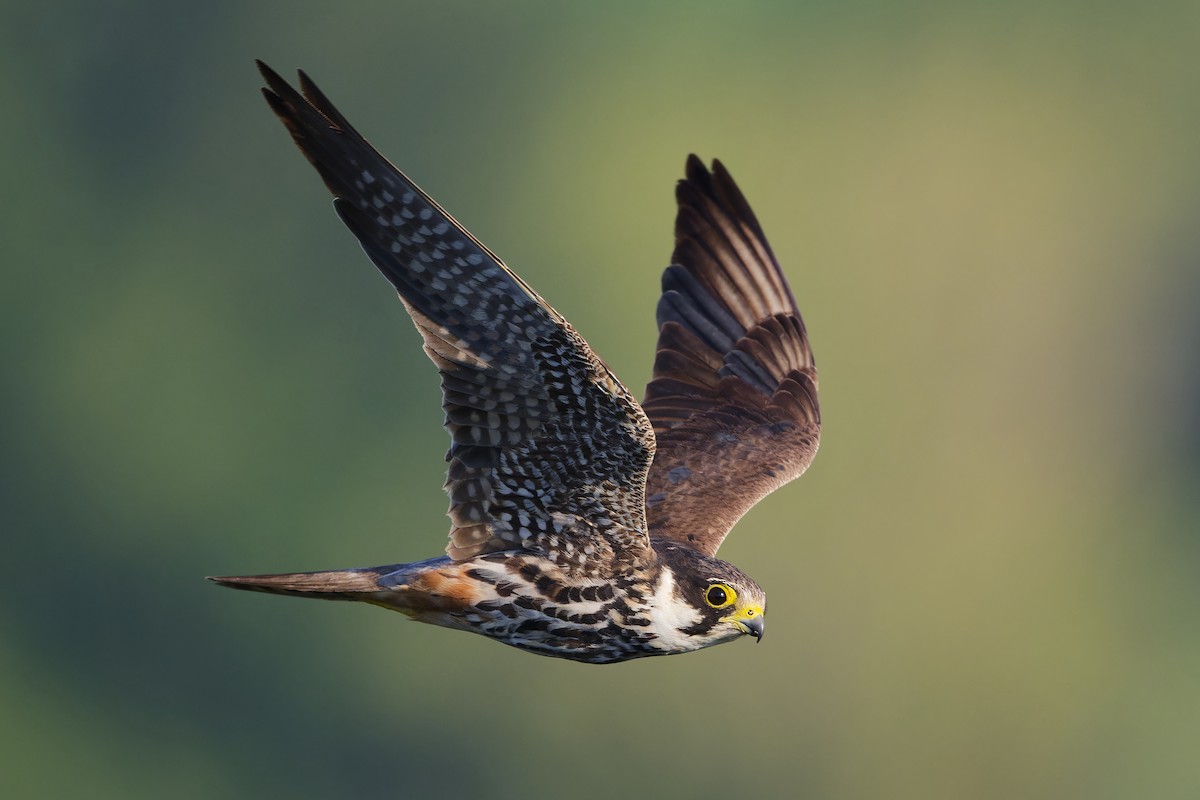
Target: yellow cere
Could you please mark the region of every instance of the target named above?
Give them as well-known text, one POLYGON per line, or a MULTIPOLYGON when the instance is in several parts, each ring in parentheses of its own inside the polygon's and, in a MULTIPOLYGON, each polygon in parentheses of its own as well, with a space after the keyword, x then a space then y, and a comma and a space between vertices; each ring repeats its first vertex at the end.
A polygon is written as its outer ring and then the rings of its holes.
POLYGON ((732 621, 747 621, 762 615, 764 612, 762 607, 757 605, 750 605, 738 610, 724 619, 732 621))

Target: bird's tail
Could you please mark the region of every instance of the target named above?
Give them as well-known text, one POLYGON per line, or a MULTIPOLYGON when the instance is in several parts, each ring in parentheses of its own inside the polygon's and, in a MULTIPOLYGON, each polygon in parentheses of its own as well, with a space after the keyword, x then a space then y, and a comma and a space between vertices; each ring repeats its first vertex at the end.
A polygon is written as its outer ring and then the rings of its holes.
POLYGON ((394 574, 410 565, 399 564, 395 565, 354 569, 293 573, 240 576, 216 576, 207 578, 220 585, 243 590, 336 600, 367 600, 366 596, 387 591, 379 582, 382 577, 394 574))
POLYGON ((468 577, 469 565, 454 562, 443 556, 419 562, 353 569, 261 575, 209 577, 212 581, 231 588, 269 593, 322 599, 366 602, 399 611, 419 620, 452 627, 458 624, 446 614, 458 611, 478 600, 482 585, 468 577))

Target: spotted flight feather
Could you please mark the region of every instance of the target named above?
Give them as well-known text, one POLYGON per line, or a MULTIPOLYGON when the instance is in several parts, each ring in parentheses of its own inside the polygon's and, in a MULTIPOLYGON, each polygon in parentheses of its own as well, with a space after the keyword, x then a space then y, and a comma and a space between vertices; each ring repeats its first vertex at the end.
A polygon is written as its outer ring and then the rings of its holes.
POLYGON ((424 340, 425 350, 440 372, 447 429, 452 439, 446 485, 452 526, 447 554, 459 561, 487 552, 520 549, 546 556, 566 568, 585 573, 623 569, 649 556, 643 484, 654 450, 654 433, 638 403, 566 321, 444 210, 360 136, 305 73, 300 73, 300 93, 261 62, 265 97, 335 197, 335 208, 374 264, 395 287, 424 340))

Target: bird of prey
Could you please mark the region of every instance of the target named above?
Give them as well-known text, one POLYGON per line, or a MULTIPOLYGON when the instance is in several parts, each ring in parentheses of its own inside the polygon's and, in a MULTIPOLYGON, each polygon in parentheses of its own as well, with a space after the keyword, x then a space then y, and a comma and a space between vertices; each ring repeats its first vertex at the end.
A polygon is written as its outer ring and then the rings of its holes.
POLYGON ((640 405, 570 324, 495 255, 368 143, 302 71, 298 91, 261 61, 265 99, 333 194, 336 212, 399 295, 440 374, 446 427, 453 441, 447 454, 450 531, 447 555, 413 563, 333 571, 212 578, 232 588, 316 598, 365 601, 435 625, 474 632, 536 654, 598 664, 686 652, 764 632, 765 592, 750 577, 714 555, 733 525, 762 497, 806 471, 818 448, 820 420, 814 359, 794 297, 751 208, 720 161, 709 170, 693 154, 676 189, 675 247, 657 309, 659 334, 652 378, 640 405))

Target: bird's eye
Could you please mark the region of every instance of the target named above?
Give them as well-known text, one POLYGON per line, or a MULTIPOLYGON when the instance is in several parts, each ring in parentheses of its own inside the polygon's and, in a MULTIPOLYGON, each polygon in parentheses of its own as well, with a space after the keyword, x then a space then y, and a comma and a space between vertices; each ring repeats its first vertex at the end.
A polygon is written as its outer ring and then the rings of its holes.
POLYGON ((714 608, 724 608, 734 603, 736 599, 736 593, 730 586, 723 584, 713 584, 707 590, 705 594, 705 600, 707 604, 714 608))

